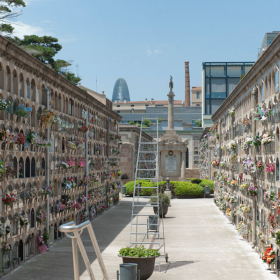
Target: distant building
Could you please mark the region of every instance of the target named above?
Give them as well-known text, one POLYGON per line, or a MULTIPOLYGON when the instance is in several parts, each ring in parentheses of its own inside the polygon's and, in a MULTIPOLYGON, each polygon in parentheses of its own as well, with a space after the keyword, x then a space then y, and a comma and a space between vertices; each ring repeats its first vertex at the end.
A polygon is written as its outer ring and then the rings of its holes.
POLYGON ((130 101, 130 96, 128 88, 126 81, 122 78, 118 78, 114 86, 112 98, 112 100, 114 103, 116 99, 119 102, 130 101))
POLYGON ((202 127, 211 127, 213 124, 211 117, 221 105, 237 85, 240 81, 240 77, 248 72, 254 64, 254 62, 203 62, 202 65, 202 127))
POLYGON ((112 109, 112 104, 111 100, 108 99, 105 94, 103 90, 101 95, 100 93, 99 93, 88 88, 81 85, 81 83, 79 83, 78 87, 85 91, 88 94, 92 96, 98 100, 111 109, 112 109))
POLYGON ((202 106, 202 87, 192 87, 191 92, 192 96, 191 94, 191 106, 195 107, 202 106))
POLYGON ((269 32, 265 33, 265 35, 261 46, 258 53, 258 56, 259 58, 268 47, 277 36, 280 32, 280 31, 272 31, 274 32, 269 32))
MULTIPOLYGON (((148 100, 147 98, 143 101, 135 101, 127 102, 126 100, 123 102, 116 102, 118 101, 113 102, 113 110, 119 113, 119 114, 140 113, 146 113, 146 109, 148 108, 163 107, 168 107, 168 101, 166 100, 153 100, 155 99, 148 100)), ((175 100, 174 103, 174 107, 183 107, 184 105, 182 100, 175 100)))

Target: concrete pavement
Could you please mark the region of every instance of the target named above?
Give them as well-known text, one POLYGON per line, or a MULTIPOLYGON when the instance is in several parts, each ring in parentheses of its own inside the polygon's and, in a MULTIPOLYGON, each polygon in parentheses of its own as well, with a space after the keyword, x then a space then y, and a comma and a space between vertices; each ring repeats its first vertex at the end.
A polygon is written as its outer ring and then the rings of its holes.
MULTIPOLYGON (((169 257, 169 264, 163 263, 161 272, 155 271, 150 280, 178 280, 191 279, 198 280, 202 279, 209 280, 213 279, 218 280, 236 279, 241 280, 274 280, 279 279, 271 273, 246 241, 242 240, 235 229, 213 203, 213 199, 174 199, 164 222, 166 241, 166 247, 169 257)), ((110 279, 116 279, 116 275, 121 259, 117 256, 120 248, 129 245, 131 207, 132 198, 126 198, 115 207, 93 221, 93 226, 110 279)), ((50 248, 50 251, 33 258, 2 279, 15 280, 45 280, 54 279, 65 280, 73 279, 71 244, 70 239, 66 237, 50 248)), ((94 252, 88 234, 83 232, 82 238, 94 271, 97 280, 103 278, 94 252)), ((88 280, 89 278, 81 256, 79 260, 81 280, 88 280)), ((146 208, 141 211, 151 211, 146 208)))

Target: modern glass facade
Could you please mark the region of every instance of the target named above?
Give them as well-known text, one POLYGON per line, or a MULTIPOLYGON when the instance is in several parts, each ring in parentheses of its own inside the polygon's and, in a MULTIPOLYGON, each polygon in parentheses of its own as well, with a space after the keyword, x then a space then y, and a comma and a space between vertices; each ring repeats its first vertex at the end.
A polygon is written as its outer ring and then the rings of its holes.
POLYGON ((203 70, 203 100, 204 104, 203 109, 204 109, 203 114, 206 115, 213 115, 216 111, 226 98, 233 90, 239 82, 242 75, 248 72, 254 63, 254 62, 206 62, 202 64, 203 70))
POLYGON ((128 101, 130 101, 130 96, 128 88, 126 81, 122 78, 118 78, 114 86, 112 98, 112 102, 115 102, 115 100, 118 100, 118 102, 124 102, 125 98, 128 101))

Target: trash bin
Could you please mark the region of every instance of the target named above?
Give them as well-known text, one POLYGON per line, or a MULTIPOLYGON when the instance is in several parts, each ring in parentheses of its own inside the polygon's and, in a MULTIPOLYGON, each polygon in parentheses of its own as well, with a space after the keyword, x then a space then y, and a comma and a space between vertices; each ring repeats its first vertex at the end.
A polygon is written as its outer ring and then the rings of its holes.
POLYGON ((210 188, 207 186, 205 186, 204 189, 204 199, 207 195, 208 198, 210 194, 210 188))
POLYGON ((122 186, 121 190, 122 194, 122 195, 126 195, 126 186, 122 186))
POLYGON ((125 264, 120 264, 120 274, 117 270, 117 280, 135 280, 140 279, 140 272, 139 270, 137 274, 137 269, 138 265, 135 263, 123 263, 125 264), (120 279, 119 277, 120 275, 120 279))

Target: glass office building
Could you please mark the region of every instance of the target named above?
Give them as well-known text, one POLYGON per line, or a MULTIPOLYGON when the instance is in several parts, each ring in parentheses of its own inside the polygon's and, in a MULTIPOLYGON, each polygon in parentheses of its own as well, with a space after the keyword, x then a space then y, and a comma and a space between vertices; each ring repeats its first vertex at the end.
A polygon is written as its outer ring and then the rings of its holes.
POLYGON ((203 126, 206 127, 212 126, 212 122, 211 117, 216 111, 226 98, 233 90, 240 81, 240 77, 248 72, 254 63, 255 62, 204 62, 202 65, 202 71, 203 75, 202 88, 203 108, 202 112, 203 116, 203 126))

